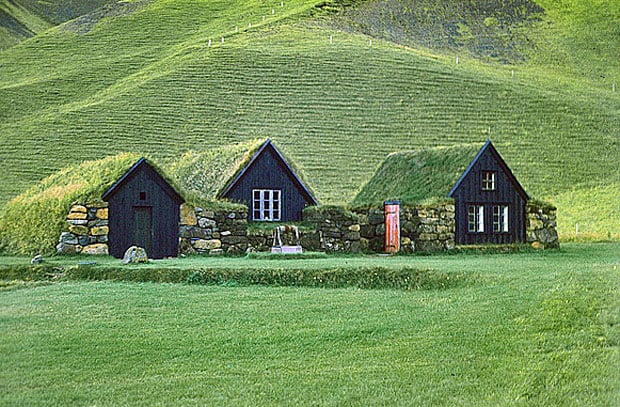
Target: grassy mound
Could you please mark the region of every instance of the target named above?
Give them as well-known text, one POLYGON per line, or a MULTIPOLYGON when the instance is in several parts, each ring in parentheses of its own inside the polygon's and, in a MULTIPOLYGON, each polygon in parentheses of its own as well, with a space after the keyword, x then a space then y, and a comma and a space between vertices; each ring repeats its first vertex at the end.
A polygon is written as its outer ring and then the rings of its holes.
POLYGON ((367 184, 362 189, 353 201, 353 206, 360 207, 382 206, 385 199, 398 199, 404 204, 413 205, 447 201, 449 192, 469 165, 483 144, 470 144, 460 146, 442 147, 390 154, 367 184))
POLYGON ((265 140, 257 139, 256 140, 199 151, 187 151, 177 159, 171 161, 168 166, 170 172, 188 192, 198 199, 209 200, 214 200, 225 187, 228 181, 237 174, 250 159, 265 140))
POLYGON ((70 167, 48 177, 39 184, 32 187, 22 194, 7 203, 0 217, 0 247, 3 251, 18 254, 48 253, 53 250, 60 234, 63 229, 67 212, 72 203, 100 199, 101 195, 141 157, 134 154, 123 154, 96 161, 85 162, 79 165, 70 167))

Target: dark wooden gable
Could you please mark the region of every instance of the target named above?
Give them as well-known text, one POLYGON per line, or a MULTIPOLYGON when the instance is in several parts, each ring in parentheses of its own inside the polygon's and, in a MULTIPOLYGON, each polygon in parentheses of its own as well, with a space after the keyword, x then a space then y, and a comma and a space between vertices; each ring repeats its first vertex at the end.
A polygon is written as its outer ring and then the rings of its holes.
POLYGON ((102 198, 109 203, 109 249, 112 256, 121 258, 130 246, 137 245, 145 248, 149 257, 154 258, 175 257, 178 253, 178 242, 180 205, 185 201, 179 194, 143 157, 131 167, 114 185, 103 194, 102 198))
POLYGON ((281 195, 281 208, 280 221, 302 221, 302 211, 306 206, 318 204, 313 195, 272 142, 268 138, 249 161, 218 196, 219 197, 246 204, 249 208, 248 219, 253 220, 253 190, 279 190, 281 195))
POLYGON ((529 198, 525 191, 489 139, 476 156, 449 193, 449 197, 455 198, 456 234, 456 244, 508 243, 525 242, 525 205, 529 198), (484 225, 484 231, 470 231, 469 225, 470 207, 483 207, 481 212, 484 225), (494 209, 508 206, 507 230, 494 231, 494 209), (483 188, 485 173, 494 173, 494 187, 491 191, 483 188))

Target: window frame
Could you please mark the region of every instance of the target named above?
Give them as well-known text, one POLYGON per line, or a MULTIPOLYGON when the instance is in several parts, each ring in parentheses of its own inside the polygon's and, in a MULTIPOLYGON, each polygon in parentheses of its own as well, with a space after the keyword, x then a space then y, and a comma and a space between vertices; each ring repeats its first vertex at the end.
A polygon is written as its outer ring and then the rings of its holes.
POLYGON ((510 233, 509 220, 510 220, 509 215, 510 212, 509 205, 505 204, 495 204, 492 208, 492 215, 493 233, 510 233))
POLYGON ((494 191, 496 190, 497 182, 496 172, 495 171, 487 170, 483 170, 485 171, 481 171, 481 190, 484 191, 494 191))
POLYGON ((252 220, 259 222, 276 222, 281 220, 282 210, 281 202, 282 200, 282 191, 279 189, 252 189, 252 220))
POLYGON ((485 206, 480 204, 467 204, 467 229, 468 233, 479 234, 485 233, 485 206))

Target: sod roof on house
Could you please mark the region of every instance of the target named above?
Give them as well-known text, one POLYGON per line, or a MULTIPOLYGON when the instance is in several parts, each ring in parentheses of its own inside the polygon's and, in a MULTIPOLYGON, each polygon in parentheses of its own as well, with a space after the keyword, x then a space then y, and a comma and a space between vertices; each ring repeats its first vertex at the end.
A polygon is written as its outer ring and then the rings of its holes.
POLYGON ((392 153, 384 161, 373 176, 353 200, 352 207, 363 207, 382 206, 385 200, 400 200, 402 204, 416 205, 450 201, 448 194, 483 146, 483 142, 445 147, 438 147, 392 153))
POLYGON ((100 199, 102 194, 120 178, 141 156, 126 153, 94 161, 89 161, 70 166, 44 179, 7 203, 0 213, 0 249, 12 254, 31 254, 52 252, 60 234, 65 226, 65 220, 68 210, 73 203, 100 199))
MULTIPOLYGON (((257 139, 252 141, 218 147, 201 151, 188 151, 168 166, 167 170, 189 195, 189 200, 205 200, 210 201, 217 200, 264 146, 270 139, 257 139)), ((303 178, 303 172, 290 161, 282 151, 278 150, 286 162, 300 179, 312 195, 314 193, 303 178)))
MULTIPOLYGON (((141 159, 140 155, 127 153, 73 165, 51 175, 13 199, 0 209, 0 251, 15 254, 51 253, 65 224, 65 220, 68 210, 73 203, 97 200, 141 159)), ((189 151, 172 161, 161 162, 161 166, 152 160, 148 161, 156 170, 188 203, 198 205, 216 208, 238 209, 238 204, 218 201, 218 195, 244 168, 267 141, 266 139, 258 139, 253 141, 219 147, 201 151, 189 151)), ((300 170, 291 165, 296 173, 301 177, 300 170)), ((291 161, 284 157, 290 166, 291 161)))

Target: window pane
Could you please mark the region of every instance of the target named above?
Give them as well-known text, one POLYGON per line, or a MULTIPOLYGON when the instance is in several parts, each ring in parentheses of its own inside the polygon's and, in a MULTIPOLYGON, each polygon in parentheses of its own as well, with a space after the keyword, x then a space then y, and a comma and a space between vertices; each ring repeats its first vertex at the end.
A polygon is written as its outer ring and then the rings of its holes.
POLYGON ((478 220, 477 218, 478 224, 478 232, 484 232, 484 207, 482 206, 478 206, 478 220))
POLYGON ((495 190, 495 172, 489 171, 483 171, 482 174, 482 182, 481 186, 482 190, 495 190))

